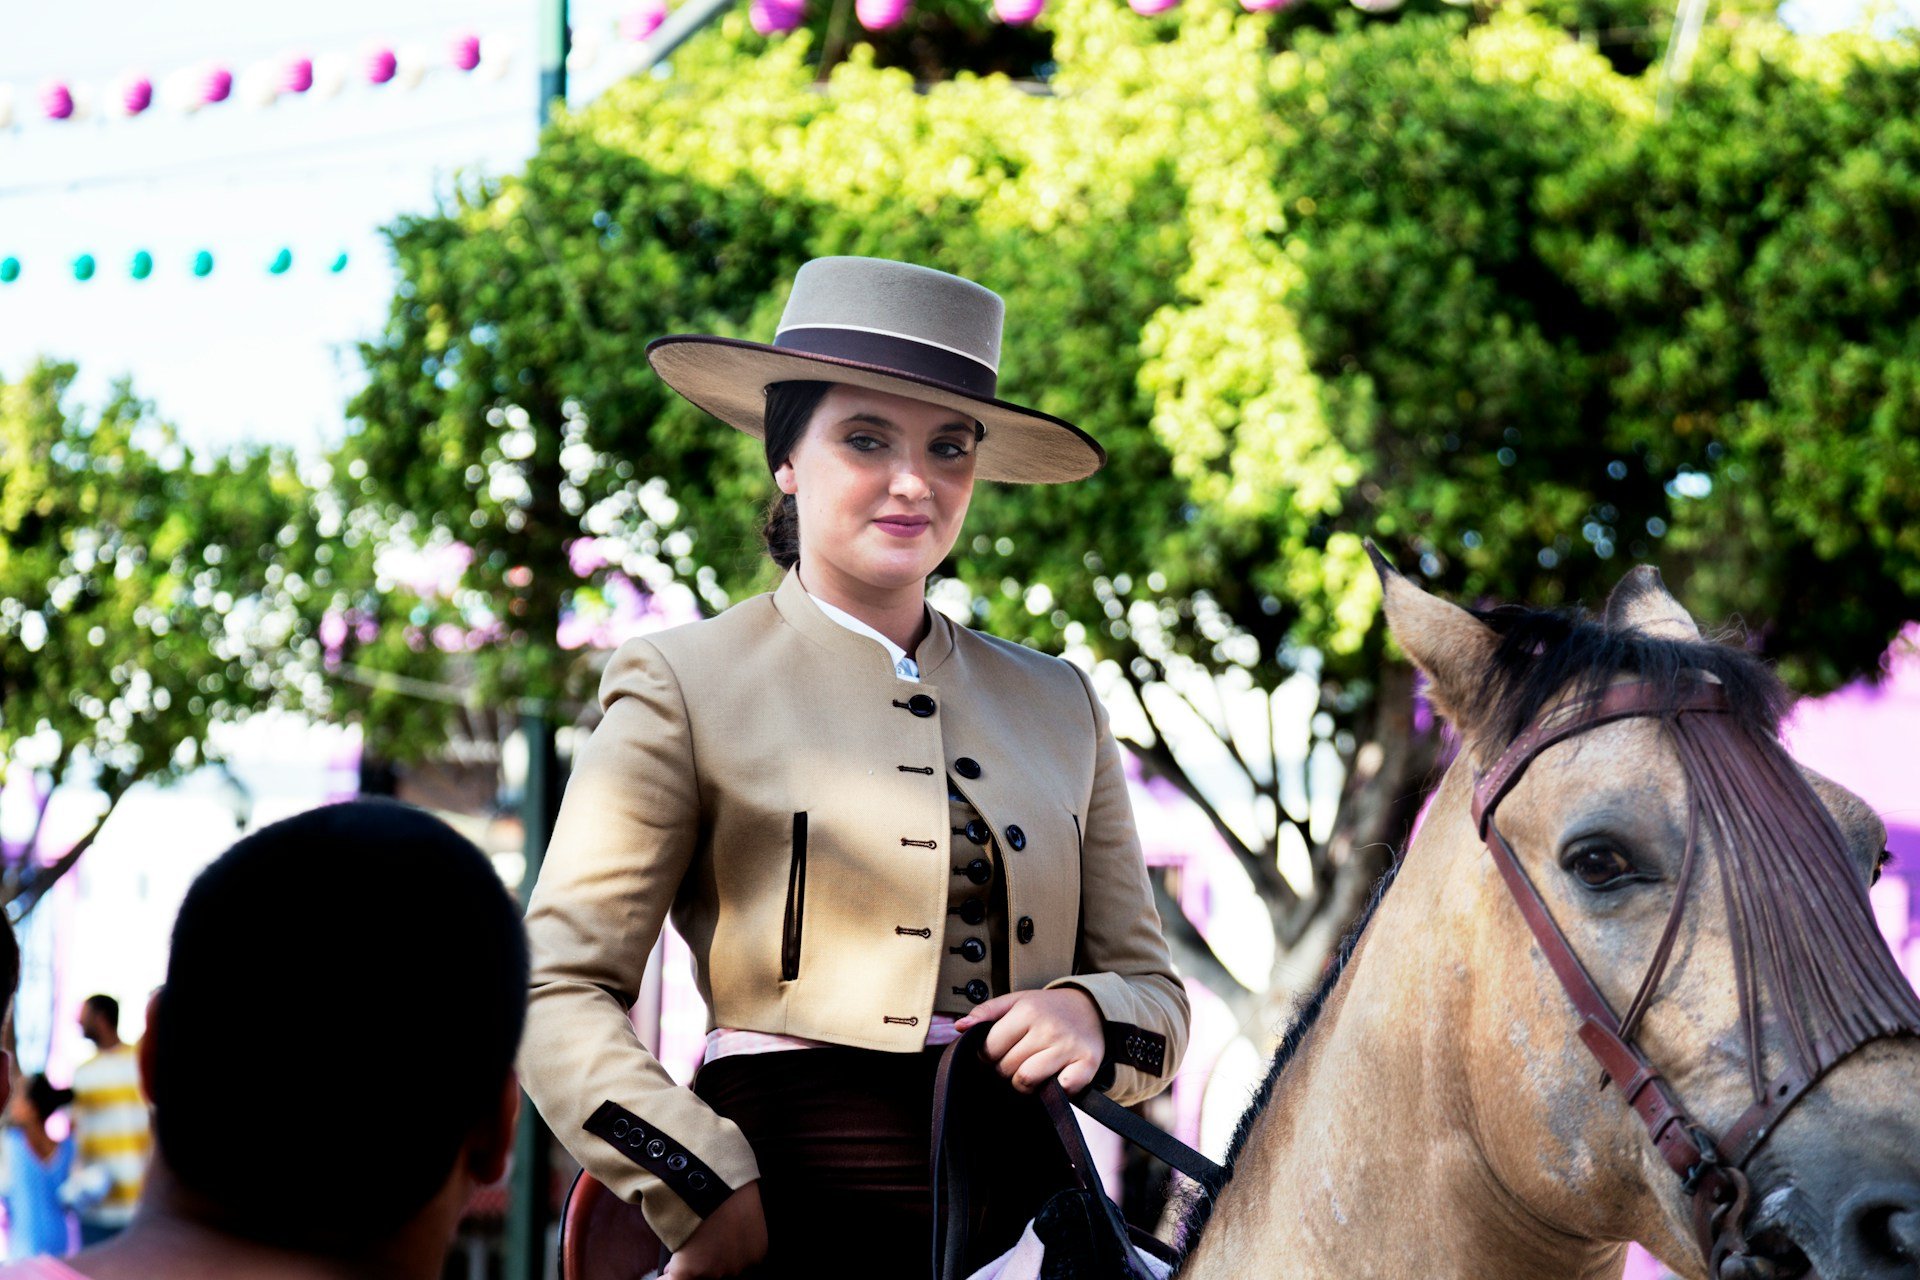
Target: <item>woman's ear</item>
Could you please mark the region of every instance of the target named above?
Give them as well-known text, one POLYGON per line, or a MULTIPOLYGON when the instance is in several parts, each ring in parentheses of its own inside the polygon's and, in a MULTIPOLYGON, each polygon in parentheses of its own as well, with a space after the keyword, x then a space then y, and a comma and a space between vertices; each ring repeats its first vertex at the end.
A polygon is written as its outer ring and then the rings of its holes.
POLYGON ((789 495, 797 494, 797 480, 791 459, 781 462, 773 472, 777 487, 783 493, 789 495))

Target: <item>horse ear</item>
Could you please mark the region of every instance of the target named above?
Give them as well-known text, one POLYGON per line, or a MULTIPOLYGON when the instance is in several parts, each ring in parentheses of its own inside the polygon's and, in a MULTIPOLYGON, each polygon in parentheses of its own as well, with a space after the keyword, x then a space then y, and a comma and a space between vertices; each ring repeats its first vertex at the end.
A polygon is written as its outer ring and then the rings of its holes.
POLYGON ((1382 583, 1385 613, 1390 631, 1403 650, 1431 680, 1427 693, 1437 711, 1470 738, 1478 727, 1475 711, 1499 640, 1493 631, 1468 611, 1428 593, 1399 572, 1368 539, 1365 546, 1382 583))
POLYGON ((1621 579, 1609 596, 1605 613, 1607 628, 1615 630, 1634 630, 1653 637, 1697 642, 1702 637, 1693 619, 1666 588, 1658 570, 1651 565, 1637 565, 1621 579))

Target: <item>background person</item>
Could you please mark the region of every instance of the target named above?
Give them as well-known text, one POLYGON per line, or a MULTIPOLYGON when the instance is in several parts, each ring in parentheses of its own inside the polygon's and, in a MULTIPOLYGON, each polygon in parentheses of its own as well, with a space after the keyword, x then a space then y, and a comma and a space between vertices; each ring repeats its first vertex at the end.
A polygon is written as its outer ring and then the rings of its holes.
MULTIPOLYGON (((766 540, 785 580, 713 619, 626 643, 600 686, 605 715, 576 764, 527 920, 536 963, 522 1075, 554 1132, 596 1177, 641 1207, 674 1255, 669 1276, 789 1273, 824 1260, 845 1275, 925 1275, 929 1268, 928 1132, 935 1050, 978 1021, 996 1021, 985 1051, 1022 1090, 1055 1075, 1071 1091, 1098 1079, 1126 1102, 1158 1092, 1177 1068, 1189 1009, 1162 935, 1134 825, 1119 750, 1086 677, 1069 663, 956 626, 926 606, 926 582, 958 538, 976 479, 1040 484, 1084 478, 1105 461, 1099 446, 1073 425, 995 398, 1003 305, 994 293, 947 273, 875 259, 823 258, 801 267, 774 345, 690 335, 654 342, 648 356, 668 385, 733 426, 763 438, 778 490, 766 540), (669 911, 689 945, 713 1027, 694 1089, 678 1087, 628 1025, 650 950, 669 911)), ((1012 1131, 1003 1135, 1010 1186, 1038 1167, 1012 1131)), ((1010 1245, 1023 1214, 989 1223, 980 1244, 1010 1245)))
POLYGON ((44 1074, 37 1074, 16 1086, 5 1113, 9 1122, 0 1138, 4 1146, 4 1199, 7 1215, 8 1257, 15 1260, 38 1255, 65 1255, 72 1247, 72 1222, 58 1192, 70 1174, 76 1145, 71 1134, 57 1141, 48 1131, 48 1121, 73 1100, 73 1091, 53 1086, 44 1074))
POLYGON ((142 1093, 136 1050, 119 1036, 120 1005, 113 997, 98 993, 86 999, 79 1014, 79 1027, 98 1052, 74 1071, 72 1113, 76 1146, 74 1168, 62 1194, 75 1209, 82 1246, 106 1240, 128 1225, 138 1201, 152 1146, 148 1105, 142 1093))
POLYGON ((358 802, 316 809, 264 828, 234 845, 194 880, 174 925, 166 983, 154 999, 139 1059, 154 1105, 156 1152, 138 1214, 125 1232, 65 1263, 40 1260, 0 1269, 1 1280, 438 1280, 456 1224, 473 1190, 502 1176, 511 1147, 518 1093, 511 1066, 523 1021, 527 958, 517 908, 484 854, 435 817, 399 804, 358 802), (246 1016, 269 1009, 298 1011, 295 1017, 246 1016), (424 1001, 448 1016, 422 1017, 424 1001))

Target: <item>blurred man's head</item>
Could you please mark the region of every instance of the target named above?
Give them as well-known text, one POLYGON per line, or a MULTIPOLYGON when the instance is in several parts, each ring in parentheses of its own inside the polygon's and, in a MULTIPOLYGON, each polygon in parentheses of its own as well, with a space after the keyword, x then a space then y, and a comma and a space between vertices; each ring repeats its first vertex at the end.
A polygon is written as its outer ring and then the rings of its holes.
POLYGON ((483 854, 443 822, 402 804, 361 802, 317 809, 270 826, 238 842, 193 882, 176 920, 166 983, 156 997, 143 1050, 160 1160, 210 1225, 269 1245, 347 1256, 382 1244, 435 1203, 500 1176, 510 1145, 515 1093, 512 1064, 523 1021, 528 959, 517 907, 483 854))
POLYGON ((78 1021, 83 1035, 97 1046, 111 1048, 119 1043, 119 1027, 120 1007, 117 1000, 105 994, 94 994, 83 1002, 78 1021))

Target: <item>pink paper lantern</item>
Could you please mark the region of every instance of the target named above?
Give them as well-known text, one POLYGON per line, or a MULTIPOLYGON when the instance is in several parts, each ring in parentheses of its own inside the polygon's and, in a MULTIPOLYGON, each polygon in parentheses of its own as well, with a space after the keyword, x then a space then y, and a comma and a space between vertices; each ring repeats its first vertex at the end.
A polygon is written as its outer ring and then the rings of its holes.
POLYGON ((1009 25, 1019 26, 1029 24, 1038 18, 1045 8, 1046 0, 994 0, 994 8, 997 15, 1001 20, 1009 25))
MULTIPOLYGON (((1129 0, 1129 5, 1136 14, 1143 16, 1156 16, 1177 7, 1181 0, 1129 0)), ((1280 4, 1287 0, 1278 0, 1280 4)), ((1261 0, 1254 0, 1259 4, 1261 0)))
POLYGON ((151 106, 154 92, 152 82, 144 77, 134 77, 124 84, 122 91, 122 106, 125 114, 131 116, 140 114, 151 106))
POLYGON ((619 22, 619 31, 622 38, 631 41, 642 41, 652 35, 666 20, 667 8, 664 0, 648 0, 648 2, 623 14, 619 22))
POLYGON ((203 74, 199 83, 198 100, 203 105, 213 105, 227 100, 233 90, 233 75, 227 70, 217 66, 211 66, 203 74))
POLYGON ((897 25, 905 16, 910 6, 910 0, 855 0, 856 15, 863 27, 870 31, 882 31, 897 25))
POLYGON ((805 10, 804 0, 752 0, 749 16, 751 24, 757 33, 766 36, 791 32, 803 23, 805 10))
POLYGON ((473 34, 463 34, 454 39, 451 49, 451 63, 458 69, 464 72, 470 72, 478 66, 480 61, 480 38, 473 34))
POLYGON ((72 94, 67 85, 59 82, 50 82, 41 90, 41 104, 45 115, 51 120, 67 120, 73 116, 75 106, 72 94))
POLYGON ((378 85, 386 84, 394 78, 398 67, 398 59, 393 49, 381 47, 374 50, 367 56, 366 65, 367 78, 372 83, 378 85))
POLYGON ((281 86, 283 92, 295 94, 306 93, 312 88, 314 81, 314 64, 310 57, 301 56, 290 59, 284 70, 281 86))
POLYGON ((1280 10, 1291 6, 1296 0, 1239 0, 1244 10, 1251 12, 1271 12, 1280 10))

